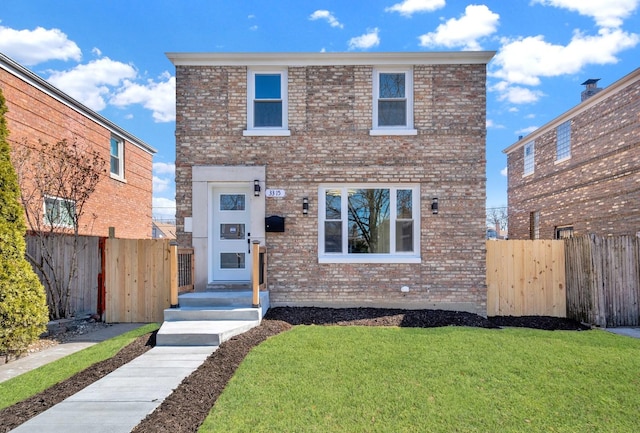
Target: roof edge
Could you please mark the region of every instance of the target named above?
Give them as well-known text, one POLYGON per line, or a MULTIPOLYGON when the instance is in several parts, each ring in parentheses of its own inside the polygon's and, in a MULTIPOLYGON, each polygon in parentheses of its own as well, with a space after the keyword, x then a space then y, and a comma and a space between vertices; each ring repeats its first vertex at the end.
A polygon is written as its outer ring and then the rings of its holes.
POLYGON ((610 97, 640 79, 640 67, 636 69, 604 88, 599 92, 556 117, 529 134, 524 136, 520 139, 508 147, 501 151, 505 154, 509 154, 530 142, 536 139, 558 125, 576 116, 589 109, 593 106, 610 97))
POLYGON ((205 66, 312 66, 339 65, 391 65, 410 64, 414 65, 447 64, 487 64, 495 55, 496 51, 462 51, 458 52, 380 52, 364 53, 334 52, 330 53, 308 52, 290 52, 286 53, 270 52, 255 53, 250 52, 244 53, 233 52, 229 53, 209 52, 170 52, 164 53, 174 65, 205 66))
POLYGON ((0 53, 0 67, 15 76, 26 81, 30 84, 39 88, 52 97, 76 111, 92 119, 107 129, 121 136, 131 143, 153 155, 158 151, 145 142, 104 117, 93 110, 51 84, 33 72, 2 53, 0 53))

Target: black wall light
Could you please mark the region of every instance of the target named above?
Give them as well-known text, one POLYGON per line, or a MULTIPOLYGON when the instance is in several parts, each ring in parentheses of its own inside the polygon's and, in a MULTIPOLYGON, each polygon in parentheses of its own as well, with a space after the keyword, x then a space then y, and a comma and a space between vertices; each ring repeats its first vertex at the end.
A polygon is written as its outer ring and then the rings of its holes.
POLYGON ((255 180, 254 181, 254 196, 258 197, 259 195, 260 197, 261 186, 260 188, 259 180, 257 179, 255 180))
POLYGON ((433 214, 438 214, 438 199, 439 198, 435 197, 432 199, 431 208, 433 214))
POLYGON ((302 211, 303 215, 307 215, 309 210, 309 202, 308 197, 304 197, 302 203, 302 211))

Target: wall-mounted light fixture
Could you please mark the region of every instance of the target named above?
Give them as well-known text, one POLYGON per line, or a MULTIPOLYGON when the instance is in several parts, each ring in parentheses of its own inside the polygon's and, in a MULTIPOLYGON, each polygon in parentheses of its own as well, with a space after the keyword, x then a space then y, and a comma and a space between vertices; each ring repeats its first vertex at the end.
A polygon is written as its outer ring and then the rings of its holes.
POLYGON ((258 197, 259 195, 260 197, 261 186, 260 188, 259 180, 257 179, 255 180, 254 181, 254 196, 258 197))
POLYGON ((438 214, 438 199, 439 198, 435 197, 432 199, 431 208, 433 214, 438 214))
POLYGON ((309 210, 309 202, 308 197, 304 197, 302 203, 302 211, 303 215, 307 215, 309 210))

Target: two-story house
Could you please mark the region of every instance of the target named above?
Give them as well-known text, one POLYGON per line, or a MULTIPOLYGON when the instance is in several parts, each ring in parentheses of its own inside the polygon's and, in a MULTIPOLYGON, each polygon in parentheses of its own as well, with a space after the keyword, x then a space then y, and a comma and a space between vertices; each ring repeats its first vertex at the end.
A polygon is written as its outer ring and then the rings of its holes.
POLYGON ((167 53, 176 68, 176 187, 178 243, 195 248, 195 289, 201 291, 216 283, 252 280, 249 252, 255 239, 267 247, 267 279, 271 305, 295 306, 437 308, 470 311, 486 315, 485 250, 485 179, 486 65, 494 52, 425 52, 413 53, 167 53))
POLYGON ((508 160, 508 226, 510 239, 558 239, 580 234, 619 235, 634 235, 640 232, 640 68, 603 89, 597 88, 597 79, 586 80, 582 102, 549 122, 504 150, 508 160))
MULTIPOLYGON (((83 209, 84 215, 79 220, 79 230, 82 235, 108 236, 110 227, 115 228, 115 236, 123 238, 150 238, 152 231, 152 160, 155 149, 63 92, 5 55, 0 54, 0 87, 5 98, 8 110, 5 116, 9 131, 9 143, 13 150, 26 146, 38 152, 41 143, 52 144, 66 140, 69 145, 76 143, 98 152, 105 162, 106 171, 83 209)), ((65 210, 74 204, 68 204, 68 198, 47 195, 41 198, 45 225, 52 214, 60 220, 55 223, 65 224, 65 210)), ((20 186, 25 189, 32 188, 29 184, 20 186)), ((31 167, 33 171, 43 167, 31 167)))

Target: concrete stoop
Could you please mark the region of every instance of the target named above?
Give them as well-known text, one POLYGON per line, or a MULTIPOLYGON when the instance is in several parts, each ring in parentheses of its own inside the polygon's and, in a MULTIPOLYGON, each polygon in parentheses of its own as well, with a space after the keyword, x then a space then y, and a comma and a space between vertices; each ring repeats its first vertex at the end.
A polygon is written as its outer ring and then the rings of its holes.
POLYGON ((260 307, 252 308, 252 291, 230 291, 200 292, 183 294, 179 296, 179 307, 166 309, 164 313, 164 322, 156 335, 156 346, 218 346, 223 342, 254 327, 258 326, 269 307, 269 292, 260 292, 260 307))

